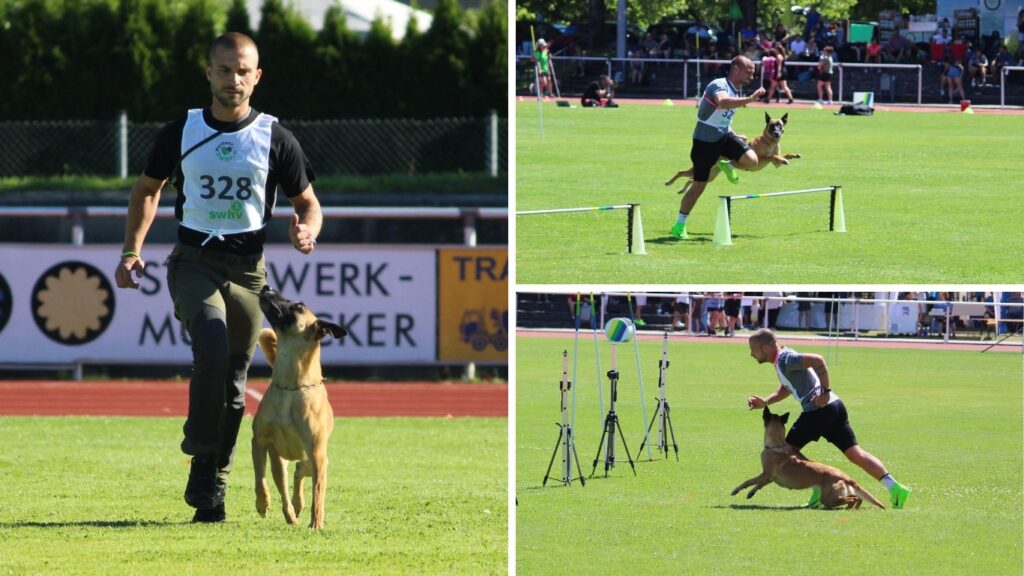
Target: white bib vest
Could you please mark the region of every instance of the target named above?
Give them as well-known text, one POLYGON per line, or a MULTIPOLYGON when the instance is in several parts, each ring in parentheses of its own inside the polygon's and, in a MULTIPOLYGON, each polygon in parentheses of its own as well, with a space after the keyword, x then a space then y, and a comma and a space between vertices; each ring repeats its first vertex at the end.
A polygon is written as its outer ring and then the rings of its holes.
MULTIPOLYGON (((267 212, 266 199, 266 183, 268 174, 272 124, 277 121, 276 117, 261 113, 249 125, 235 132, 222 134, 196 149, 182 161, 184 200, 181 224, 187 228, 208 234, 205 244, 215 237, 223 239, 223 234, 232 234, 259 230, 265 225, 264 217, 267 212)), ((202 109, 193 109, 188 112, 181 143, 181 154, 216 132, 204 121, 202 109)))

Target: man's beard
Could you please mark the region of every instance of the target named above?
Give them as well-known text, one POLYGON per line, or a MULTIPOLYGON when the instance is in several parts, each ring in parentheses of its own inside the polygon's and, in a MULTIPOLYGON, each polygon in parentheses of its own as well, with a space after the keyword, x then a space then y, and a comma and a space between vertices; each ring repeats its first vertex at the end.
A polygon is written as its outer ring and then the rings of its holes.
POLYGON ((213 93, 215 99, 222 105, 227 108, 235 108, 246 102, 249 98, 249 96, 243 93, 239 95, 231 94, 226 94, 221 91, 216 91, 213 93))

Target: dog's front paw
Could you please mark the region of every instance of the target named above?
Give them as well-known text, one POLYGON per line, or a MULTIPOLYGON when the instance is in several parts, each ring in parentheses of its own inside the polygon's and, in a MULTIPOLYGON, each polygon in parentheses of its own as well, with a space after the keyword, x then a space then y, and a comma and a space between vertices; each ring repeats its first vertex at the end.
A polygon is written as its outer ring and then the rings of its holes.
POLYGON ((792 159, 793 158, 801 158, 801 155, 798 153, 794 153, 790 155, 792 159))
POLYGON ((734 496, 741 490, 741 486, 739 486, 737 487, 731 491, 731 495, 734 496))
POLYGON ((754 488, 748 492, 746 497, 747 499, 751 499, 756 493, 759 489, 756 487, 754 488))

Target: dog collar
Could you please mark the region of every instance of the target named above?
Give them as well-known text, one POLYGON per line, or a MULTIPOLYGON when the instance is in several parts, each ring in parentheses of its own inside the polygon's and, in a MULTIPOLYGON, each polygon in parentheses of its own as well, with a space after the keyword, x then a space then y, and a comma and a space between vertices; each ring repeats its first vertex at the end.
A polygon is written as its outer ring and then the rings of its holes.
POLYGON ((326 378, 322 378, 320 382, 308 385, 291 388, 280 386, 272 383, 271 386, 279 389, 292 391, 308 389, 313 388, 326 383, 326 378))

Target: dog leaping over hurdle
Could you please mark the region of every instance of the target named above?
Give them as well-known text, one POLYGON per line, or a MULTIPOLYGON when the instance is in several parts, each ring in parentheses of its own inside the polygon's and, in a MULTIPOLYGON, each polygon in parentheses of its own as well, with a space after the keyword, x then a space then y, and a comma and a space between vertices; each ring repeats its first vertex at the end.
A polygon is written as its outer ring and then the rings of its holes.
MULTIPOLYGON (((789 164, 789 160, 802 157, 799 153, 782 154, 780 144, 788 119, 788 113, 777 119, 772 119, 769 114, 765 111, 765 120, 766 124, 763 133, 748 142, 749 147, 757 156, 758 160, 756 166, 749 168, 743 168, 752 171, 758 171, 770 164, 778 167, 789 164)), ((680 178, 685 177, 689 179, 677 193, 683 194, 689 191, 694 183, 694 169, 692 165, 689 169, 678 171, 672 178, 665 182, 665 186, 670 186, 680 178)), ((707 182, 713 181, 721 173, 720 162, 711 168, 707 182)), ((738 136, 744 140, 747 139, 742 136, 738 136)))

